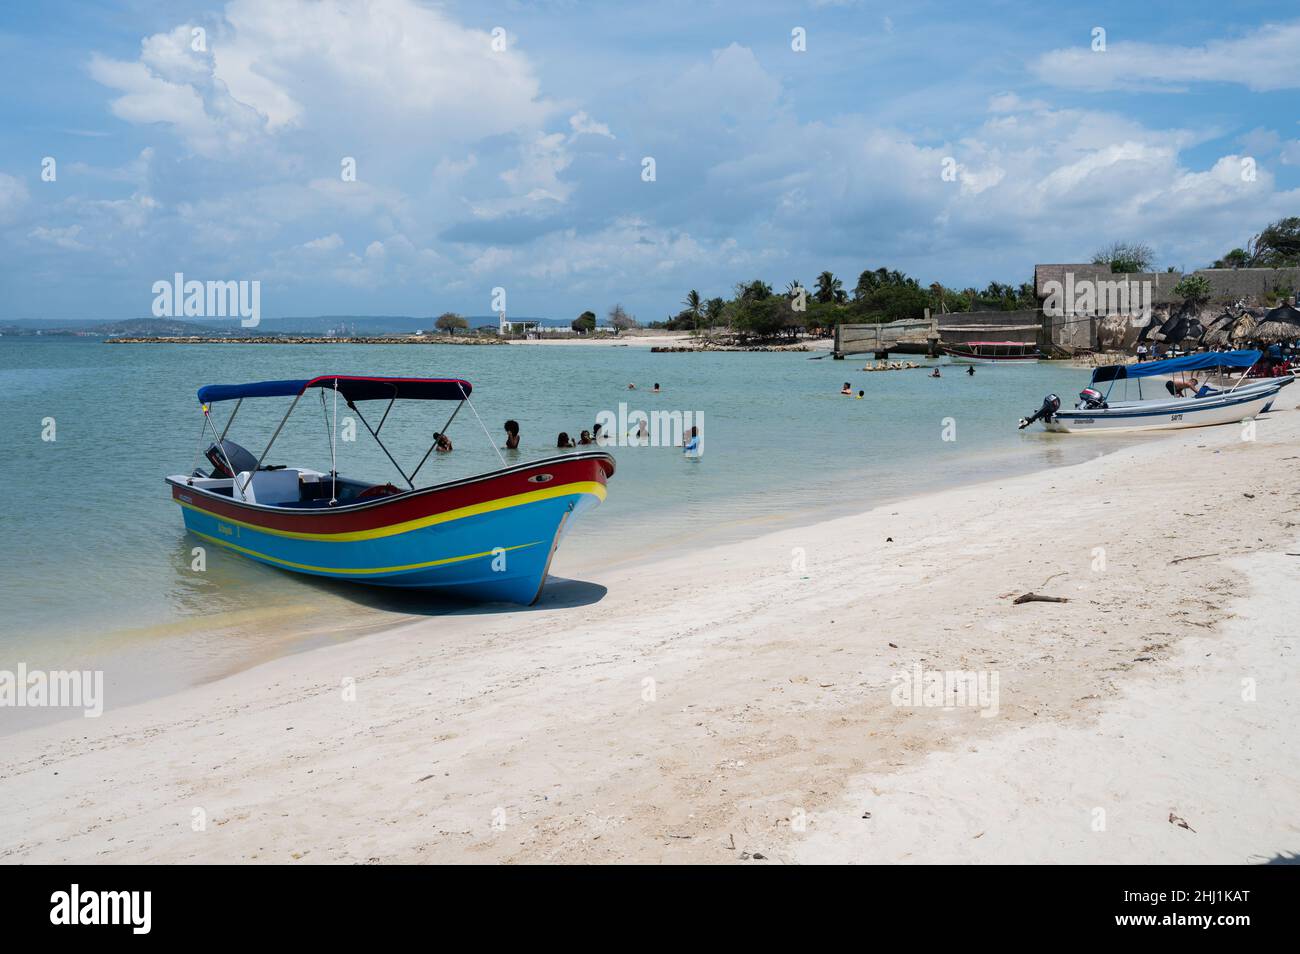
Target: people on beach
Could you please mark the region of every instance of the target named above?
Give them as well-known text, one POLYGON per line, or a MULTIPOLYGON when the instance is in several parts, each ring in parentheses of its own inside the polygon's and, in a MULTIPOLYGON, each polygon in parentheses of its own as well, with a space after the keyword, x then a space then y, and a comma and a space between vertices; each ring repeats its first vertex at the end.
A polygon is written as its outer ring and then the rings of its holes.
POLYGON ((514 420, 507 420, 504 424, 504 428, 507 434, 505 449, 518 449, 520 441, 519 424, 514 420))
POLYGON ((557 441, 557 448, 564 449, 573 448, 575 445, 571 437, 565 432, 560 432, 557 441))
POLYGON ((851 383, 846 381, 843 385, 841 391, 841 395, 852 395, 851 383))
POLYGON ((444 433, 435 433, 435 448, 438 453, 447 453, 453 451, 453 445, 449 438, 444 433))

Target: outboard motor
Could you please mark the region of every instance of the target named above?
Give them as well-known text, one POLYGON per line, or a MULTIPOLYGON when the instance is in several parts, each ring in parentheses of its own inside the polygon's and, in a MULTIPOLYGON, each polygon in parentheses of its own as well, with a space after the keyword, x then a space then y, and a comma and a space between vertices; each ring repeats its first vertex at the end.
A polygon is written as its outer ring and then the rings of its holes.
POLYGON ((1079 410, 1089 410, 1104 409, 1108 406, 1102 394, 1094 388, 1085 388, 1079 394, 1080 402, 1078 406, 1079 410))
POLYGON ((205 455, 213 467, 213 476, 231 478, 240 472, 257 470, 258 460, 251 452, 231 440, 227 439, 218 444, 214 442, 205 450, 205 455))
POLYGON ((1060 408, 1060 398, 1054 394, 1049 394, 1045 398, 1041 407, 1028 418, 1022 418, 1019 423, 1019 429, 1024 429, 1038 420, 1050 421, 1055 414, 1060 408))

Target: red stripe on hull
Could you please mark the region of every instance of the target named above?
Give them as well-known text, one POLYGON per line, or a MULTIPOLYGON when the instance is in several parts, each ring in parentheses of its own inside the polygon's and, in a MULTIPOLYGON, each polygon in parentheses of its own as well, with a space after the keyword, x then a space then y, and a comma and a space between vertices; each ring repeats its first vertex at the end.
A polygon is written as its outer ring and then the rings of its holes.
POLYGON ((599 455, 543 461, 446 485, 439 485, 400 496, 336 508, 298 511, 265 508, 246 504, 183 485, 172 484, 173 499, 187 497, 186 502, 219 516, 276 530, 311 533, 351 532, 369 530, 506 497, 529 493, 551 486, 584 481, 597 481, 604 485, 614 472, 614 460, 608 455, 599 455), (551 479, 540 483, 529 478, 542 473, 551 475, 551 479))

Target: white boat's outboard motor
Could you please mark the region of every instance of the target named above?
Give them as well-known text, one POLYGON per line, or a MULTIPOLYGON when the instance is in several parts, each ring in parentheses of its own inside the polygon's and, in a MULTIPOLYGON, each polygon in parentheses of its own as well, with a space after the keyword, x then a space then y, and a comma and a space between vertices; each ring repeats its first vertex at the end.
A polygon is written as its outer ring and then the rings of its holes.
POLYGON ((1091 410, 1104 409, 1108 407, 1103 395, 1098 391, 1092 388, 1085 388, 1079 394, 1080 401, 1077 407, 1080 410, 1091 410))
POLYGON ((240 445, 231 440, 227 439, 218 444, 214 442, 205 450, 205 455, 212 465, 214 477, 233 477, 239 472, 256 470, 258 462, 257 457, 240 445))
POLYGON ((1049 394, 1045 398, 1041 407, 1028 418, 1022 418, 1019 422, 1019 429, 1024 429, 1038 420, 1050 421, 1055 414, 1060 408, 1060 398, 1055 394, 1049 394))

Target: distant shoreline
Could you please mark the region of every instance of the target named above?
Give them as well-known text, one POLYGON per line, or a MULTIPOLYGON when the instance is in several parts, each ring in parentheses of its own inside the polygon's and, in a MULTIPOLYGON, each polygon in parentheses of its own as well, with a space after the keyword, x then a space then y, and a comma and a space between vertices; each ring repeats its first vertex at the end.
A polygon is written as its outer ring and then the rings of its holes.
POLYGON ((401 345, 515 345, 538 346, 627 347, 652 348, 666 352, 706 352, 726 351, 749 352, 792 351, 796 352, 829 351, 833 345, 831 339, 808 339, 786 344, 729 345, 691 337, 688 333, 676 334, 610 336, 606 337, 552 337, 521 339, 506 339, 484 336, 364 336, 346 337, 298 335, 233 337, 217 336, 123 336, 102 339, 107 344, 245 344, 304 345, 327 344, 334 345, 357 344, 401 345))

